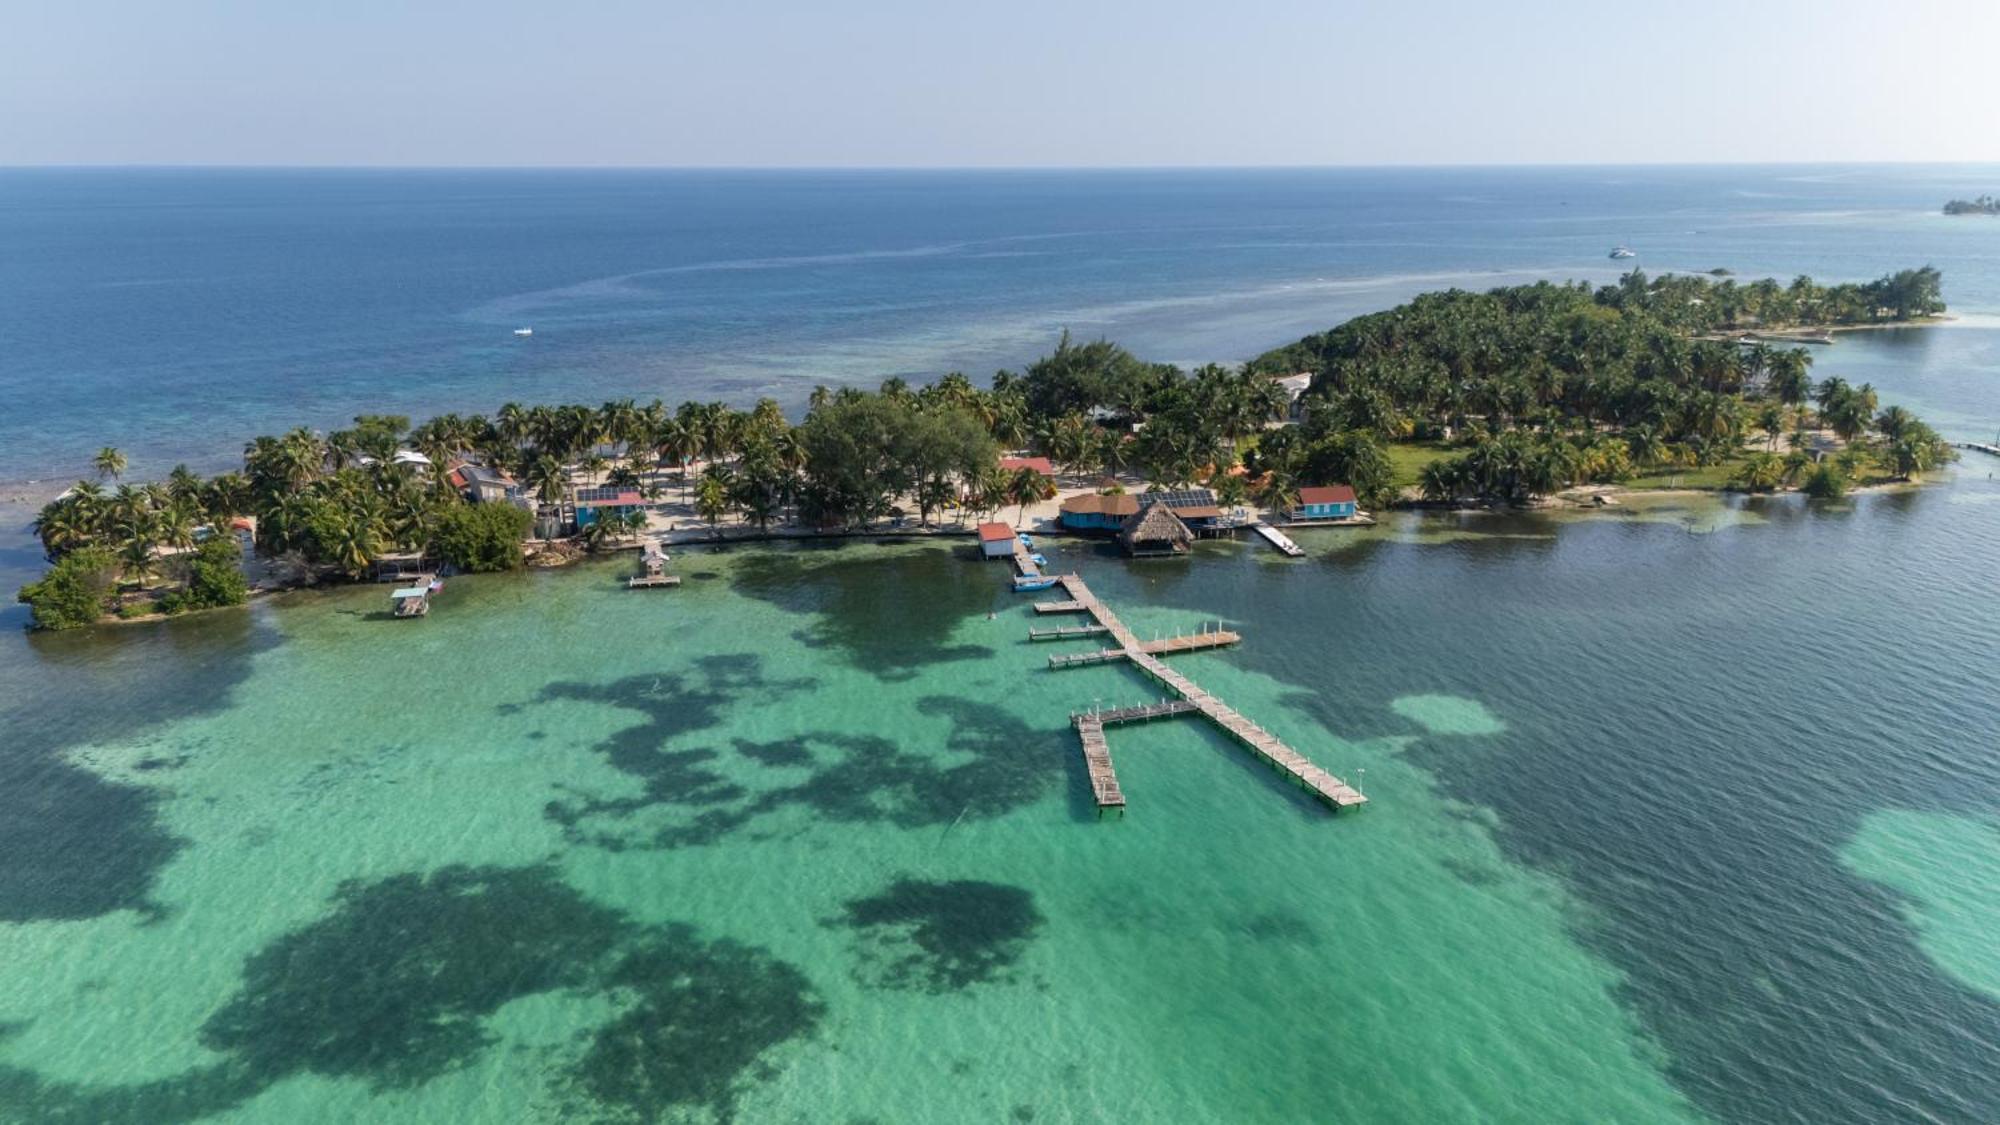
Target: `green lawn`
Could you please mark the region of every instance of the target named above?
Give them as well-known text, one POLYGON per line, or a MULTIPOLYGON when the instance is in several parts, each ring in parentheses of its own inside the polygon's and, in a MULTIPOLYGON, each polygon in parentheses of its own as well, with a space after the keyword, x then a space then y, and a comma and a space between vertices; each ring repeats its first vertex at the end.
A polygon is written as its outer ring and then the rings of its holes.
POLYGON ((1393 483, 1396 488, 1414 487, 1419 484, 1419 475, 1424 466, 1436 460, 1454 455, 1460 451, 1439 442, 1419 441, 1387 442, 1386 453, 1393 468, 1393 483))

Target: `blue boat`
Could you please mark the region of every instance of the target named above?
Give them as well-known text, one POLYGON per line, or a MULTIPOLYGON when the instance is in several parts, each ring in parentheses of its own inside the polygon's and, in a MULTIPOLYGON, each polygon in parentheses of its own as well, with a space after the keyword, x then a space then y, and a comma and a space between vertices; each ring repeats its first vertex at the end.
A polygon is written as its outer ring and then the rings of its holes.
POLYGON ((1057 584, 1057 578, 1049 576, 1026 577, 1016 577, 1014 585, 1015 592, 1028 592, 1049 589, 1057 584))
POLYGON ((1035 553, 1030 556, 1031 561, 1038 567, 1045 567, 1049 564, 1047 560, 1041 553, 1035 553))
POLYGON ((1026 533, 1017 533, 1017 540, 1025 547, 1032 549, 1034 546, 1034 542, 1030 535, 1026 533))

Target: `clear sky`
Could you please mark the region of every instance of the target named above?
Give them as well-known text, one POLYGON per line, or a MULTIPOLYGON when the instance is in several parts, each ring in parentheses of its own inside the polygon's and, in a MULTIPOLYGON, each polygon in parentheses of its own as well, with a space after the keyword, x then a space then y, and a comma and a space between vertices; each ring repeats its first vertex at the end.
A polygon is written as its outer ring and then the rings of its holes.
POLYGON ((947 166, 2000 160, 2000 0, 1008 0, 962 4, 943 0, 402 0, 0 0, 0 164, 78 163, 947 166))

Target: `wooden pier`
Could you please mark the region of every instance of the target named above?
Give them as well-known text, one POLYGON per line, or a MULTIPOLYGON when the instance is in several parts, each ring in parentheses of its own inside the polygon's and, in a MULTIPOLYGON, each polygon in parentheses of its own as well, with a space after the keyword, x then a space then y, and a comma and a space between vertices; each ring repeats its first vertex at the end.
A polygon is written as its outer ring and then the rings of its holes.
POLYGON ((1110 631, 1105 627, 1097 624, 1075 626, 1058 626, 1044 629, 1030 628, 1028 637, 1032 641, 1075 639, 1097 635, 1104 635, 1110 631))
POLYGON ((1034 603, 1034 609, 1039 614, 1061 614, 1085 612, 1086 607, 1082 602, 1074 600, 1060 600, 1034 603))
POLYGON ((1954 443, 1960 448, 1979 452, 1996 457, 2000 457, 2000 445, 1971 442, 1954 443))
POLYGON ((1074 718, 1073 723, 1078 731, 1087 772, 1100 818, 1106 809, 1115 809, 1122 815, 1126 803, 1115 772, 1101 722, 1096 716, 1082 715, 1074 718))
POLYGON ((1072 574, 1057 578, 1073 602, 1052 604, 1076 605, 1119 642, 1119 648, 1050 657, 1052 669, 1127 659, 1180 697, 1179 701, 1111 711, 1074 714, 1070 717, 1079 732, 1098 807, 1124 809, 1125 799, 1117 784, 1103 730, 1107 724, 1199 712, 1224 729, 1260 758, 1337 811, 1364 805, 1368 798, 1165 664, 1160 655, 1238 642, 1237 634, 1219 629, 1149 642, 1142 641, 1097 598, 1079 576, 1072 574))
POLYGON ((1305 553, 1304 549, 1279 530, 1260 520, 1252 525, 1254 531, 1282 553, 1289 557, 1302 557, 1305 553))

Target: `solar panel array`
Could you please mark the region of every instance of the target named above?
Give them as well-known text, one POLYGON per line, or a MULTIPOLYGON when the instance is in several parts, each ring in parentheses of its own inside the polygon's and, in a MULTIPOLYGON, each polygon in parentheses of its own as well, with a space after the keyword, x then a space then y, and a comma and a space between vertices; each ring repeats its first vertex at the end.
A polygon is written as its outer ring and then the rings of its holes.
POLYGON ((1211 489, 1185 489, 1147 492, 1141 496, 1141 504, 1164 503, 1171 509, 1190 507, 1208 507, 1217 506, 1215 495, 1211 489))

